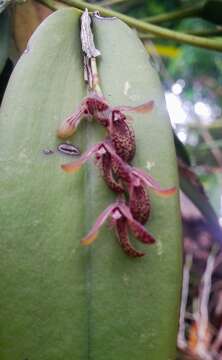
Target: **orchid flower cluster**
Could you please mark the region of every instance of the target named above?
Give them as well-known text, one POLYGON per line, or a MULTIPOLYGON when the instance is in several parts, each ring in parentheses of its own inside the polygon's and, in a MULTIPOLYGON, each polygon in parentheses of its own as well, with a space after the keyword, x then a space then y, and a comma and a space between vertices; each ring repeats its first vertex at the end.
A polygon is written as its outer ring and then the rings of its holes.
POLYGON ((94 92, 82 100, 78 109, 70 116, 63 121, 58 131, 58 137, 64 139, 73 135, 82 119, 94 119, 107 129, 107 137, 102 141, 94 145, 88 150, 76 161, 62 165, 62 169, 67 172, 72 173, 78 171, 85 162, 94 156, 96 164, 100 170, 102 176, 109 188, 118 195, 118 200, 106 208, 100 215, 89 233, 82 239, 81 243, 85 245, 91 244, 96 238, 100 228, 109 217, 111 224, 115 229, 119 242, 123 250, 128 256, 135 257, 142 257, 146 253, 136 250, 129 241, 129 229, 139 241, 145 244, 151 244, 155 242, 154 238, 147 230, 144 226, 148 219, 150 214, 150 202, 147 188, 152 188, 158 195, 168 196, 173 194, 177 190, 173 188, 162 189, 159 183, 145 171, 136 168, 130 165, 130 161, 133 159, 136 150, 135 135, 128 117, 124 112, 134 112, 145 113, 151 111, 154 106, 154 102, 150 101, 136 107, 124 106, 113 107, 108 104, 105 98, 94 92))

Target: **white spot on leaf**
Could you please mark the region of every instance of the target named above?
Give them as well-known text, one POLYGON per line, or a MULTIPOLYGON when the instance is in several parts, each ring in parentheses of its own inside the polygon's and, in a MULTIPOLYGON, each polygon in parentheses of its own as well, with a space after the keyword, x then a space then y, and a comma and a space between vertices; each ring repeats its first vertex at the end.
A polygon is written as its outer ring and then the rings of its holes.
POLYGON ((129 278, 127 274, 125 274, 127 273, 123 274, 123 281, 127 287, 129 284, 129 278))
POLYGON ((128 92, 131 87, 130 83, 127 81, 126 81, 124 85, 124 94, 127 95, 128 95, 128 92))
POLYGON ((153 161, 147 161, 146 166, 147 170, 151 170, 153 166, 154 167, 155 166, 155 162, 153 161))
POLYGON ((161 256, 163 252, 162 244, 158 239, 156 243, 157 253, 160 257, 161 256))

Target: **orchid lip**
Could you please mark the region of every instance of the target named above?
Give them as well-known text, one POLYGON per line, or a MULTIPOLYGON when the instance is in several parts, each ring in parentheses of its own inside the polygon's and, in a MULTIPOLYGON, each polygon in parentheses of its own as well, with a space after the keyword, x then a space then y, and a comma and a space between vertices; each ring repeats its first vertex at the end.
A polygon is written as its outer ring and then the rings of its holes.
POLYGON ((114 210, 112 216, 113 219, 116 220, 120 219, 122 216, 122 215, 118 208, 114 210))

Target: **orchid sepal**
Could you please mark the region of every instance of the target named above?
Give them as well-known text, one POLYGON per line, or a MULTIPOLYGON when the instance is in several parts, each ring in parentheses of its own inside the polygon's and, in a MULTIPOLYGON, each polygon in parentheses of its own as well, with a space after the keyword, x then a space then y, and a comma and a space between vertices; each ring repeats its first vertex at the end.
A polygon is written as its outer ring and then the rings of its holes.
POLYGON ((87 161, 97 152, 101 143, 97 143, 99 144, 94 145, 85 152, 79 159, 67 164, 62 164, 61 167, 65 172, 70 173, 74 173, 78 171, 84 164, 87 161))
POLYGON ((176 187, 166 188, 161 188, 161 187, 160 183, 156 180, 149 174, 143 170, 142 169, 138 169, 134 167, 133 166, 132 173, 132 174, 140 178, 147 186, 147 187, 151 189, 156 193, 161 196, 167 197, 172 195, 176 193, 177 190, 176 187))
POLYGON ((132 112, 143 113, 147 113, 153 110, 154 106, 154 101, 152 100, 150 101, 148 101, 140 105, 136 106, 118 106, 114 108, 114 109, 118 110, 122 112, 132 112))
POLYGON ((85 245, 89 245, 96 240, 97 237, 100 229, 110 215, 114 208, 115 208, 116 204, 114 203, 106 208, 99 216, 96 221, 89 233, 81 240, 81 244, 85 245))

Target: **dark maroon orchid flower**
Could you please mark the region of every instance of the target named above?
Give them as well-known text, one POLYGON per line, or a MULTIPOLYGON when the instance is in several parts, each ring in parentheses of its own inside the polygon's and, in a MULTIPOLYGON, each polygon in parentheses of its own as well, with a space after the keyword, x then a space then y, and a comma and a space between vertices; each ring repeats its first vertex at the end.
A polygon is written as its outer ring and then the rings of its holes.
POLYGON ((107 219, 110 218, 111 225, 115 227, 115 230, 118 237, 119 242, 123 250, 128 256, 135 257, 140 257, 145 255, 145 253, 136 250, 131 244, 129 240, 128 231, 129 233, 129 229, 137 239, 141 242, 145 244, 153 244, 155 241, 154 237, 146 230, 144 226, 134 219, 132 214, 129 208, 123 200, 117 200, 116 202, 109 206, 102 212, 98 218, 90 231, 81 241, 82 244, 87 245, 91 244, 97 237, 100 229, 107 219))
POLYGON ((134 132, 128 120, 128 117, 122 112, 138 112, 143 113, 151 111, 154 105, 153 100, 135 107, 127 106, 110 107, 104 98, 99 96, 94 92, 82 101, 78 110, 64 120, 58 131, 58 136, 61 138, 66 138, 71 136, 76 130, 80 122, 84 118, 90 119, 94 118, 101 124, 106 127, 111 140, 119 156, 125 161, 130 161, 133 157, 136 149, 134 132))
POLYGON ((150 201, 147 189, 144 183, 136 176, 132 175, 132 181, 128 184, 129 190, 129 204, 131 212, 134 218, 135 219, 142 224, 146 223, 149 217, 151 208, 150 203, 150 201))
POLYGON ((78 171, 85 162, 95 155, 97 165, 98 165, 102 173, 103 177, 110 189, 118 193, 123 193, 124 189, 123 184, 116 178, 112 168, 112 153, 107 150, 108 142, 110 141, 103 141, 93 146, 82 155, 79 159, 74 162, 68 163, 61 166, 64 171, 71 173, 78 171))
MULTIPOLYGON (((169 196, 175 193, 176 189, 175 187, 169 188, 161 188, 160 184, 150 175, 144 170, 133 167, 126 163, 116 154, 115 150, 109 140, 107 139, 93 146, 82 155, 79 159, 74 161, 70 163, 64 164, 61 166, 64 171, 71 173, 78 171, 85 162, 95 155, 98 163, 100 166, 101 158, 104 159, 104 156, 109 156, 109 165, 115 176, 126 183, 138 185, 140 180, 146 187, 150 188, 160 195, 165 196, 169 196)), ((107 172, 106 167, 108 167, 108 161, 107 164, 103 169, 104 172, 107 172)))
POLYGON ((142 224, 143 224, 148 220, 150 212, 150 204, 147 187, 153 189, 158 195, 167 196, 174 194, 176 190, 176 187, 163 189, 157 181, 146 172, 131 166, 123 161, 116 153, 111 143, 108 139, 93 146, 77 160, 71 163, 62 165, 63 170, 72 173, 80 169, 80 168, 91 156, 95 155, 97 163, 101 170, 104 179, 110 188, 117 193, 122 193, 128 190, 129 196, 129 206, 134 218, 142 224))
POLYGON ((94 117, 99 119, 98 121, 102 123, 106 127, 108 124, 107 119, 109 115, 110 108, 105 99, 99 96, 95 93, 92 94, 83 99, 78 109, 64 120, 58 130, 58 137, 63 139, 69 137, 74 134, 80 122, 84 118, 91 119, 94 117))

